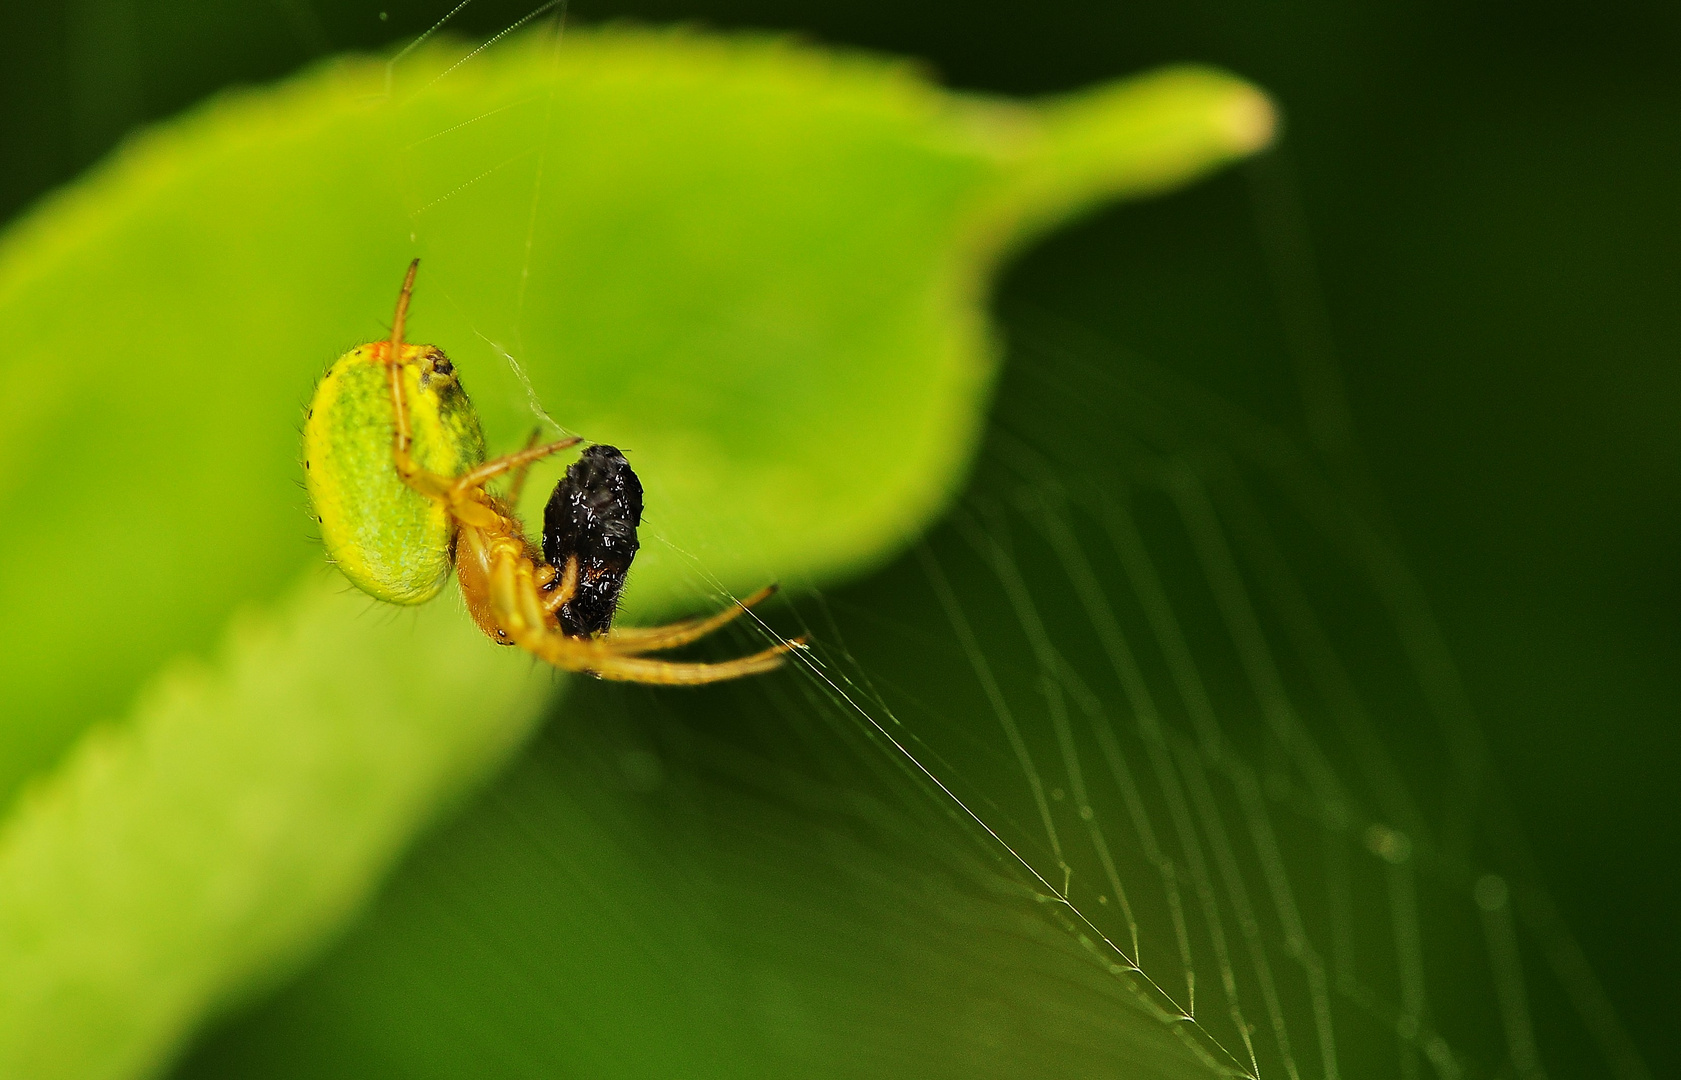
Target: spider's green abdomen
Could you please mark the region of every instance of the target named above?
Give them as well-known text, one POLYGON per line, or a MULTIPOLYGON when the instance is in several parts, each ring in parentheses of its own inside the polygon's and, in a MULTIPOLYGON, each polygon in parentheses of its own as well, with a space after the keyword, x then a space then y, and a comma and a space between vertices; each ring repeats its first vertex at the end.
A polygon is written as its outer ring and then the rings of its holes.
MULTIPOLYGON (((394 419, 386 365, 381 360, 386 343, 359 346, 336 361, 316 389, 304 427, 305 482, 329 557, 358 588, 379 599, 400 604, 420 604, 436 595, 448 581, 456 523, 440 503, 409 488, 395 471, 392 454, 394 419)), ((410 454, 419 467, 449 477, 459 476, 484 461, 484 440, 476 412, 443 352, 431 346, 404 346, 402 370, 412 438, 410 454)))

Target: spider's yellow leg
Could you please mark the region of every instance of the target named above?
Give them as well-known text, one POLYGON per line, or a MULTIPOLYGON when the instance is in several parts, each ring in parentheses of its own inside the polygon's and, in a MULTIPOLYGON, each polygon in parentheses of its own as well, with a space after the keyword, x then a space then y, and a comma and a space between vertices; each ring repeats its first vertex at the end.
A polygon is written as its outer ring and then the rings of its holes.
MULTIPOLYGON (((545 608, 546 596, 539 590, 537 577, 540 571, 530 559, 519 556, 510 546, 499 550, 492 558, 489 576, 489 601, 493 618, 516 643, 558 666, 576 670, 579 665, 552 658, 546 650, 545 639, 552 636, 582 647, 568 651, 567 655, 606 655, 606 650, 598 643, 583 639, 572 639, 548 629, 549 613, 545 608)), ((570 560, 568 577, 576 588, 576 559, 570 560)), ((568 587, 565 578, 555 592, 565 591, 568 587)))
POLYGON ((528 628, 521 610, 517 590, 517 579, 512 560, 502 556, 492 556, 488 580, 488 598, 491 615, 496 625, 517 639, 517 635, 531 629, 540 629, 540 625, 528 628))
POLYGON ((443 501, 449 502, 454 479, 425 469, 415 462, 410 454, 411 438, 408 412, 402 381, 402 364, 388 359, 396 352, 390 352, 387 361, 392 404, 395 422, 392 450, 394 468, 403 481, 410 487, 424 495, 443 501))
POLYGON ((578 442, 578 438, 560 440, 545 446, 528 446, 522 451, 489 461, 459 477, 449 477, 423 468, 414 461, 411 453, 412 429, 403 377, 405 363, 403 336, 419 260, 411 261, 402 286, 392 324, 392 332, 381 357, 386 366, 394 420, 392 450, 394 468, 405 483, 416 491, 449 504, 451 511, 464 522, 486 528, 501 517, 474 497, 473 492, 495 477, 533 462, 578 442))
MULTIPOLYGON (((509 506, 517 506, 532 462, 528 462, 512 470, 505 499, 509 506)), ((524 451, 529 451, 537 446, 541 433, 541 428, 533 428, 523 448, 524 451)))
POLYGON ((534 462, 579 443, 582 438, 574 436, 537 446, 530 446, 514 453, 490 460, 454 480, 453 484, 457 490, 482 487, 491 480, 505 473, 526 468, 534 462))
POLYGON ((745 657, 717 663, 677 662, 607 652, 602 642, 570 637, 553 630, 530 631, 522 627, 518 632, 510 632, 516 643, 557 668, 590 674, 602 679, 660 685, 699 685, 736 679, 773 670, 782 666, 789 651, 805 647, 804 639, 794 639, 745 657))
POLYGON ((511 545, 500 545, 494 556, 491 571, 491 600, 497 619, 515 640, 523 643, 522 636, 546 633, 546 620, 534 576, 535 566, 530 559, 520 556, 511 545))
POLYGON ((392 447, 394 467, 406 484, 423 494, 440 499, 447 499, 453 479, 424 469, 414 462, 410 452, 412 434, 402 375, 403 334, 419 260, 412 260, 401 288, 393 320, 392 333, 383 355, 387 370, 394 420, 393 443, 392 447))
POLYGON ((547 627, 530 561, 505 552, 497 555, 490 573, 490 596, 494 617, 514 642, 557 668, 583 672, 605 679, 663 685, 696 685, 724 681, 773 670, 783 664, 786 652, 804 646, 803 638, 785 642, 752 655, 720 663, 681 663, 614 654, 603 641, 570 637, 547 627))
POLYGON ((545 612, 551 615, 576 595, 580 571, 577 556, 573 555, 568 558, 558 586, 546 594, 542 600, 542 607, 545 612))
MULTIPOLYGON (((689 663, 668 661, 637 656, 611 655, 590 661, 581 669, 602 679, 660 685, 699 685, 736 679, 773 670, 782 666, 788 652, 806 647, 804 639, 793 639, 749 656, 717 663, 689 663)), ((576 641, 556 635, 564 641, 576 641)))
POLYGON ((614 628, 605 639, 605 644, 618 653, 628 655, 673 649, 693 642, 712 633, 745 614, 753 607, 777 592, 777 586, 770 585, 711 616, 684 620, 657 627, 614 628))

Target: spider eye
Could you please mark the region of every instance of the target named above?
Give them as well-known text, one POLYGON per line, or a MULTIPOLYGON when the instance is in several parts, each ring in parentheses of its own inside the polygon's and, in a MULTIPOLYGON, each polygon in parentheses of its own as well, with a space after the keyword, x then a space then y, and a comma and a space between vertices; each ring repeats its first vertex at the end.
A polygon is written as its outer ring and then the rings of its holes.
POLYGON ((435 393, 443 391, 457 384, 454 365, 442 351, 433 347, 428 347, 420 368, 419 382, 422 389, 428 389, 435 393))

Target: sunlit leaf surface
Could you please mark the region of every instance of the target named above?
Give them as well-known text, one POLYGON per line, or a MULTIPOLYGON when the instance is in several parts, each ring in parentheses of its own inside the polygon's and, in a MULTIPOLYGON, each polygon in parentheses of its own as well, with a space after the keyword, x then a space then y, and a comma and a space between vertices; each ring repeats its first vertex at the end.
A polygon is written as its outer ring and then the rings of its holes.
MULTIPOLYGON (((414 829, 524 737, 548 677, 472 638, 453 598, 396 616, 321 579, 298 479, 296 423, 315 376, 344 348, 382 335, 403 261, 418 251, 425 266, 409 335, 450 350, 498 448, 519 441, 538 418, 629 451, 648 488, 650 546, 632 581, 631 618, 705 605, 768 580, 821 582, 874 565, 911 540, 955 492, 977 441, 996 356, 981 309, 989 274, 1012 245, 1105 197, 1166 189, 1266 141, 1271 113, 1254 90, 1221 74, 1183 69, 1037 107, 946 96, 903 67, 759 42, 623 33, 516 40, 457 65, 465 50, 444 44, 385 62, 341 60, 275 90, 227 97, 141 139, 13 228, 0 249, 0 322, 8 327, 0 483, 0 677, 10 722, 0 732, 0 789, 10 793, 0 855, 0 1073, 118 1078, 151 1070, 202 1015, 308 952, 357 903, 414 829), (236 609, 268 607, 256 630, 224 632, 236 609), (208 665, 191 677, 159 675, 184 655, 208 665)), ((1121 1013, 1119 1043, 1169 1070, 1199 1061, 1145 1010, 1121 1013)), ((733 1076, 750 1048, 724 1033, 715 1058, 733 1076)), ((704 1059, 711 1044, 700 1036, 660 1044, 704 1059)), ((687 910, 668 894, 633 923, 687 910)), ((554 471, 533 478, 527 506, 540 499, 554 471)))

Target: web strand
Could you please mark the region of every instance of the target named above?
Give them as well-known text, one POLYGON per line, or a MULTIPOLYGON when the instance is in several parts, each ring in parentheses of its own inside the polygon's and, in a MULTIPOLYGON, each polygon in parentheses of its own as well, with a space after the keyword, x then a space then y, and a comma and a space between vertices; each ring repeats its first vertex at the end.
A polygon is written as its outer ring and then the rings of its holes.
MULTIPOLYGON (((955 515, 909 555, 936 621, 888 627, 822 593, 784 614, 743 618, 741 632, 779 640, 773 626, 818 610, 817 649, 791 657, 798 681, 773 690, 772 710, 814 745, 836 735, 866 767, 872 796, 887 792, 927 810, 942 834, 922 841, 932 860, 1056 924, 1144 1012, 1211 1068, 1226 1074, 1336 1080, 1367 1068, 1344 1018, 1389 1032, 1394 1077, 1497 1075, 1442 1029, 1460 1003, 1427 964, 1447 895, 1475 922, 1491 974, 1481 997, 1513 1071, 1524 1079, 1548 1074, 1536 1032, 1542 970, 1559 986, 1619 1080, 1650 1078, 1600 984, 1534 879, 1523 840, 1507 816, 1450 650, 1373 499, 1348 494, 1353 436, 1301 216, 1267 180, 1257 181, 1258 228, 1270 231, 1272 273, 1303 381, 1313 451, 1086 328, 1028 319, 1011 338, 1051 416, 1096 411, 1123 436, 1084 457, 1064 453, 1046 432, 994 426, 980 484, 955 515), (1342 559, 1393 638, 1423 708, 1399 719, 1435 729, 1450 797, 1444 810, 1419 793, 1385 736, 1397 719, 1342 648, 1280 519, 1342 559), (885 629, 912 641, 921 667, 903 672, 871 645, 885 629), (973 710, 923 692, 943 676, 976 692, 973 710)), ((564 63, 565 2, 552 0, 490 36, 430 78, 434 86, 552 12, 554 78, 544 94, 503 104, 406 143, 404 153, 425 159, 520 107, 543 106, 533 142, 409 211, 417 234, 451 200, 476 197, 517 162, 533 158, 523 235, 505 238, 520 262, 510 280, 512 320, 461 315, 516 379, 531 413, 559 431, 522 361, 535 272, 546 256, 542 214, 565 193, 566 163, 550 158, 564 63)), ((697 598, 729 595, 701 558, 649 529, 691 572, 697 598)), ((385 83, 466 8, 463 0, 390 59, 385 83)))

